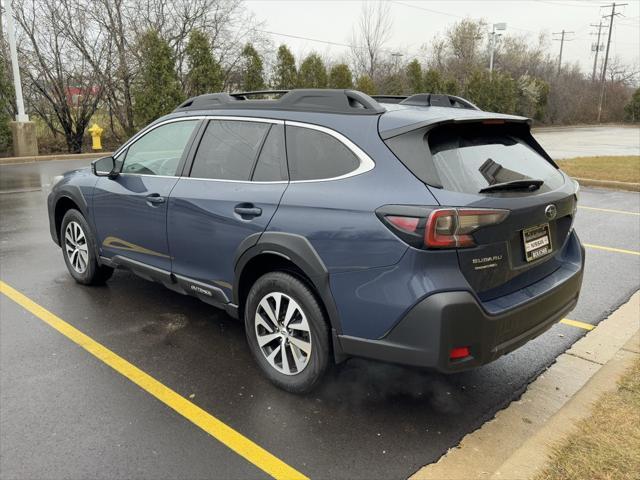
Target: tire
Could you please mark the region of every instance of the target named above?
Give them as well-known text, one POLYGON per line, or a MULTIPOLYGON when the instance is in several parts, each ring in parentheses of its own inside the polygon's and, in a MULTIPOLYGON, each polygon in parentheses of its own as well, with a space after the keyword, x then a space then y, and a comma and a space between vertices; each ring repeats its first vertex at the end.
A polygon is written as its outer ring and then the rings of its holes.
POLYGON ((318 383, 328 369, 330 362, 329 329, 324 313, 313 291, 304 283, 294 276, 284 272, 271 272, 259 278, 250 289, 245 305, 245 331, 250 350, 259 366, 270 381, 283 390, 294 393, 305 393, 311 391, 318 383), (279 325, 275 325, 273 320, 276 312, 279 325), (285 352, 286 360, 282 354, 283 347, 285 352))
POLYGON ((95 239, 88 224, 83 216, 78 210, 70 209, 64 214, 59 235, 63 255, 68 271, 76 282, 85 285, 95 285, 102 284, 112 276, 113 268, 99 265, 96 254, 97 249, 95 239))

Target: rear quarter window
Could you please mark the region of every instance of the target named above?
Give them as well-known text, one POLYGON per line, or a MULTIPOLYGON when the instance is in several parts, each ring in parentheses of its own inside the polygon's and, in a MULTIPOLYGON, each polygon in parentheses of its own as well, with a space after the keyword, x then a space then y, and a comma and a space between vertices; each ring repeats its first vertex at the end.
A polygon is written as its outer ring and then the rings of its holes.
POLYGON ((360 163, 355 154, 340 141, 327 133, 308 128, 291 126, 286 126, 287 155, 291 180, 314 180, 334 178, 347 174, 357 169, 360 163))

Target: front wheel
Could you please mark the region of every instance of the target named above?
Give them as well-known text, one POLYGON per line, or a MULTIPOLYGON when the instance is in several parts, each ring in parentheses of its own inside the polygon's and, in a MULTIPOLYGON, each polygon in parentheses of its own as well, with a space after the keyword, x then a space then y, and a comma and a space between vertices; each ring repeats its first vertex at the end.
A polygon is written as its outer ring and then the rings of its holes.
POLYGON ((76 282, 87 285, 94 285, 103 283, 110 278, 113 272, 112 268, 98 264, 95 245, 95 241, 88 224, 83 216, 78 210, 70 209, 64 215, 61 226, 60 236, 64 259, 69 272, 76 282))
POLYGON ((289 392, 302 393, 310 391, 324 375, 330 363, 329 330, 323 311, 316 297, 307 285, 292 275, 282 272, 273 272, 260 277, 251 288, 245 306, 245 330, 250 349, 260 368, 275 385, 289 392))

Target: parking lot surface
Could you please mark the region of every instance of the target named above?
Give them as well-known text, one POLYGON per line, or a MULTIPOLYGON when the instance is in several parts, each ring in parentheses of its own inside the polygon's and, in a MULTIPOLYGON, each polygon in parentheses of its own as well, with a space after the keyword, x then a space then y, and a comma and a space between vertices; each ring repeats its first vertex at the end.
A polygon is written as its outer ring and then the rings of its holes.
POLYGON ((535 129, 533 133, 535 137, 550 155, 553 159, 560 159, 587 156, 607 156, 640 155, 640 128, 628 126, 586 126, 584 127, 555 127, 535 129))
MULTIPOLYGON (((587 330, 561 322, 528 345, 478 370, 449 376, 356 359, 349 360, 334 370, 319 389, 306 396, 295 396, 276 389, 261 375, 246 348, 242 324, 198 300, 180 295, 119 270, 104 288, 77 286, 67 272, 61 253, 49 236, 45 200, 53 175, 88 164, 88 160, 0 166, 0 278, 12 287, 271 453, 295 470, 311 478, 405 478, 422 466, 435 460, 520 395, 535 378, 587 330)), ((65 337, 7 297, 0 294, 0 477, 5 478, 269 478, 264 469, 239 455, 65 337)), ((631 296, 640 286, 640 194, 583 188, 575 227, 582 241, 589 245, 582 296, 570 319, 595 325, 631 296)))

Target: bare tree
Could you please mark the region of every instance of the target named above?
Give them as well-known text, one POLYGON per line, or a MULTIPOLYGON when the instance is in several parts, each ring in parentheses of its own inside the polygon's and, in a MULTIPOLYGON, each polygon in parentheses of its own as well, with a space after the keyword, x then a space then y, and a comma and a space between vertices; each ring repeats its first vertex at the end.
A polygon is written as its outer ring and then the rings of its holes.
POLYGON ((359 74, 366 74, 376 82, 378 72, 384 53, 384 46, 391 37, 393 22, 391 15, 391 4, 385 0, 378 2, 367 2, 363 4, 357 27, 352 36, 351 47, 355 70, 359 74))
POLYGON ((96 48, 90 48, 86 41, 87 29, 80 31, 76 22, 67 21, 64 31, 100 79, 105 88, 105 99, 108 106, 112 132, 117 138, 120 127, 125 137, 131 136, 139 126, 135 124, 132 91, 135 84, 140 62, 139 55, 135 47, 136 40, 144 31, 156 30, 169 44, 173 50, 181 80, 186 79, 185 51, 189 33, 195 29, 202 31, 209 37, 214 55, 219 63, 224 66, 225 83, 230 71, 238 62, 242 48, 248 39, 258 40, 262 36, 256 28, 258 24, 242 7, 240 0, 57 0, 67 19, 85 17, 90 24, 88 33, 95 38, 93 43, 106 47, 109 55, 98 58, 96 48))
POLYGON ((525 35, 505 35, 498 44, 495 53, 495 65, 497 70, 509 71, 515 78, 525 75, 531 75, 541 77, 547 77, 557 70, 557 64, 549 53, 548 37, 542 33, 534 43, 525 35))
POLYGON ((638 78, 640 71, 637 65, 628 65, 623 62, 619 56, 616 56, 608 61, 606 76, 610 83, 618 83, 627 86, 637 85, 638 78))
MULTIPOLYGON (((67 21, 55 0, 28 0, 16 2, 16 17, 24 36, 21 46, 21 54, 28 86, 27 90, 31 95, 31 107, 44 121, 53 132, 64 133, 68 152, 80 152, 82 148, 84 132, 101 99, 104 90, 83 57, 76 49, 72 48, 72 43, 65 34, 65 25, 67 21)), ((78 30, 86 32, 87 25, 82 18, 74 18, 78 30)), ((97 50, 99 58, 107 52, 94 45, 97 50)))
POLYGON ((443 72, 446 70, 448 58, 447 43, 445 39, 435 36, 430 45, 424 44, 421 48, 422 55, 427 58, 427 64, 428 68, 443 72))
POLYGON ((262 23, 256 21, 254 16, 244 8, 242 0, 142 0, 135 5, 143 12, 142 20, 132 21, 132 28, 136 36, 150 29, 158 31, 174 50, 178 70, 183 80, 185 76, 185 52, 189 34, 192 30, 197 29, 205 33, 210 39, 213 51, 218 63, 224 66, 225 85, 230 72, 238 66, 242 56, 242 50, 247 43, 251 43, 260 50, 268 43, 264 35, 260 30, 262 23))
POLYGON ((483 20, 478 21, 467 19, 463 19, 448 30, 446 37, 447 47, 451 55, 448 67, 450 74, 461 82, 471 74, 475 70, 482 67, 484 62, 484 41, 486 28, 486 24, 483 20))

